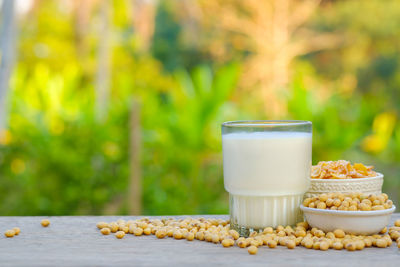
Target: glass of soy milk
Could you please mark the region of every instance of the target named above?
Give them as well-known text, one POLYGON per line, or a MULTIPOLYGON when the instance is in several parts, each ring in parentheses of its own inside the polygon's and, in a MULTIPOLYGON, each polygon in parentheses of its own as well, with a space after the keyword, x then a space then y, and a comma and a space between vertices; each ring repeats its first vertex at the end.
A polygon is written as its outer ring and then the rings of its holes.
POLYGON ((223 170, 224 168, 224 185, 230 196, 230 214, 231 226, 242 235, 246 235, 251 231, 259 231, 269 226, 274 227, 281 225, 293 225, 303 219, 299 208, 304 194, 308 190, 311 165, 312 145, 312 123, 308 121, 234 121, 222 123, 223 170))

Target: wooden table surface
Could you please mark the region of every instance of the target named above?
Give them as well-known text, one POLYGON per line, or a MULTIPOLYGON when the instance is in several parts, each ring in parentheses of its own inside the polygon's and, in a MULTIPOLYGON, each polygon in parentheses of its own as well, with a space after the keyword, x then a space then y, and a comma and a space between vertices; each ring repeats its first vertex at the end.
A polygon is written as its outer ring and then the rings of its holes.
MULTIPOLYGON (((0 266, 162 266, 176 266, 223 265, 231 266, 246 265, 272 265, 287 266, 291 265, 322 266, 400 266, 400 251, 394 242, 392 247, 383 249, 377 248, 367 248, 361 251, 349 252, 345 250, 338 251, 331 249, 327 251, 312 250, 298 247, 293 250, 289 250, 285 247, 270 249, 264 246, 260 247, 257 255, 248 255, 247 250, 236 247, 224 248, 220 245, 195 240, 191 242, 184 240, 177 240, 170 238, 156 239, 154 235, 137 237, 129 234, 120 240, 113 235, 103 236, 96 227, 96 223, 100 221, 111 222, 121 218, 125 220, 137 219, 133 216, 67 216, 63 217, 47 217, 52 223, 46 229, 39 224, 44 217, 0 217, 0 228, 1 234, 13 227, 20 227, 21 233, 13 238, 7 238, 2 234, 0 238, 0 266)), ((227 218, 227 215, 213 216, 190 216, 197 217, 227 218)), ((391 224, 400 217, 399 213, 393 215, 391 224)), ((177 218, 187 216, 168 216, 177 218)))

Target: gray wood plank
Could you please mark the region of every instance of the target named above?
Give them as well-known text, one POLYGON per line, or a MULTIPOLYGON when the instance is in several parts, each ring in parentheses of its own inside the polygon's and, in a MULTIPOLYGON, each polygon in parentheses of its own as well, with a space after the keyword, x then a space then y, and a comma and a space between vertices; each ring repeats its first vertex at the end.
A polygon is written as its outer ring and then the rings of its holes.
MULTIPOLYGON (((245 264, 258 265, 274 265, 341 266, 369 266, 373 265, 388 266, 399 266, 400 252, 395 243, 389 248, 382 249, 376 248, 368 248, 361 251, 349 252, 345 250, 337 251, 333 250, 323 251, 310 250, 300 247, 290 250, 283 247, 272 249, 265 247, 260 247, 257 255, 248 255, 247 250, 236 247, 227 248, 207 242, 179 240, 168 238, 159 240, 153 236, 146 236, 136 237, 132 235, 127 235, 121 240, 116 239, 113 235, 103 236, 96 227, 96 223, 100 221, 112 222, 120 218, 127 220, 138 218, 134 216, 64 216, 59 217, 48 217, 52 224, 47 228, 41 227, 40 222, 44 217, 0 217, 0 266, 7 266, 147 266, 216 265, 229 265, 233 266, 245 264), (17 226, 21 228, 21 234, 13 238, 7 238, 3 236, 4 231, 17 226)), ((227 215, 212 216, 190 216, 195 217, 227 218, 227 215)), ((392 216, 392 225, 394 220, 400 218, 400 213, 392 216)), ((187 216, 168 216, 177 218, 187 216)))

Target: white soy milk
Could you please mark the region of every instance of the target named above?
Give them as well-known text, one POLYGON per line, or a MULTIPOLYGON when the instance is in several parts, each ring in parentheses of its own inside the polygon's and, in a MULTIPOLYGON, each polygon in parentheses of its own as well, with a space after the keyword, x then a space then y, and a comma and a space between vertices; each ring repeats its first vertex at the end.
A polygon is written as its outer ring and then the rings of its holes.
POLYGON ((293 224, 301 219, 299 208, 303 194, 308 190, 311 162, 312 134, 303 132, 240 132, 238 133, 230 133, 222 135, 224 175, 224 182, 225 188, 230 194, 230 202, 231 216, 236 224, 251 228, 261 228, 272 226, 293 224))
POLYGON ((253 133, 233 133, 222 135, 223 152, 224 180, 225 188, 229 193, 248 196, 252 195, 265 196, 295 194, 304 193, 308 190, 311 164, 311 149, 312 135, 309 133, 293 132, 257 132, 253 133))

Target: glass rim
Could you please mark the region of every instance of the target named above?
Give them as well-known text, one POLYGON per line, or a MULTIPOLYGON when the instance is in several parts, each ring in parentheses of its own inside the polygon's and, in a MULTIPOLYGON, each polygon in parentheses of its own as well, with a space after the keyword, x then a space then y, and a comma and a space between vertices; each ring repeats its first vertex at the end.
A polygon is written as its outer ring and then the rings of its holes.
POLYGON ((312 121, 300 120, 239 120, 237 121, 229 121, 222 123, 223 128, 224 127, 260 127, 279 126, 297 126, 308 125, 312 125, 312 121))

